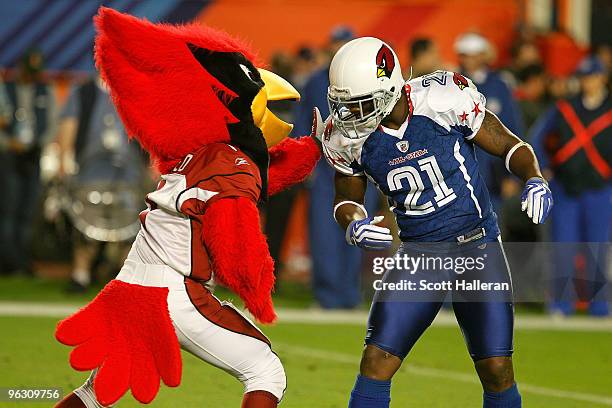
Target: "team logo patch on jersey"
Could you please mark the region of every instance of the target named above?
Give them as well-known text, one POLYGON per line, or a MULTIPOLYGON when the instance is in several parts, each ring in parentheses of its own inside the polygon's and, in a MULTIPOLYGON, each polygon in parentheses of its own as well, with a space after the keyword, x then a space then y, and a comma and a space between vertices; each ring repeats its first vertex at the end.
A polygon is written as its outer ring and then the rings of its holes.
POLYGON ((458 73, 453 73, 453 82, 462 90, 469 86, 469 84, 466 78, 462 75, 458 73))
POLYGON ((395 62, 393 54, 389 47, 383 44, 379 50, 376 56, 377 74, 377 78, 385 77, 390 78, 393 70, 395 66, 395 62))
POLYGON ((397 143, 396 144, 397 148, 403 153, 407 152, 409 148, 409 142, 407 141, 401 141, 397 143))
POLYGON ((249 164, 247 160, 241 157, 239 157, 235 159, 235 165, 238 166, 243 165, 247 165, 249 164))

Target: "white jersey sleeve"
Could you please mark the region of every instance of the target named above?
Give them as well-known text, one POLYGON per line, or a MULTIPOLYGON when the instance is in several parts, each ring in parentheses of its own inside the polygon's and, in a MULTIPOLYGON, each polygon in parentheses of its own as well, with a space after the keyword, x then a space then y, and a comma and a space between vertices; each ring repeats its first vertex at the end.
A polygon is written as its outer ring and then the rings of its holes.
POLYGON ((474 137, 482 125, 485 113, 486 98, 477 89, 471 80, 460 74, 447 71, 437 71, 414 79, 409 82, 414 96, 419 99, 414 114, 421 114, 429 117, 446 129, 454 128, 459 130, 468 140, 474 137))
POLYGON ((340 173, 345 175, 354 176, 360 176, 365 175, 361 166, 361 149, 366 138, 356 139, 350 139, 344 136, 339 130, 335 129, 328 125, 322 139, 322 146, 323 154, 330 166, 340 173))

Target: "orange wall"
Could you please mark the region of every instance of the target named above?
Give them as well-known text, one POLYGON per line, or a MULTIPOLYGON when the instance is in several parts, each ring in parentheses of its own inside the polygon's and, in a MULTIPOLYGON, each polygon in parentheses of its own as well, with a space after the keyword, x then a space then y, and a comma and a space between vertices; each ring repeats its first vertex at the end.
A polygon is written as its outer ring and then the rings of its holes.
MULTIPOLYGON (((293 51, 303 44, 324 45, 332 28, 339 24, 351 25, 358 36, 375 35, 388 41, 397 49, 401 59, 405 61, 407 42, 417 36, 430 36, 438 42, 445 60, 455 62, 452 46, 455 38, 464 31, 476 30, 486 35, 502 50, 507 49, 511 41, 513 28, 519 19, 521 0, 398 0, 394 1, 356 0, 310 0, 306 1, 288 0, 217 0, 203 11, 198 20, 214 27, 221 28, 248 41, 259 54, 262 61, 267 61, 274 51, 282 49, 293 51)), ((501 54, 503 60, 507 55, 501 54)))

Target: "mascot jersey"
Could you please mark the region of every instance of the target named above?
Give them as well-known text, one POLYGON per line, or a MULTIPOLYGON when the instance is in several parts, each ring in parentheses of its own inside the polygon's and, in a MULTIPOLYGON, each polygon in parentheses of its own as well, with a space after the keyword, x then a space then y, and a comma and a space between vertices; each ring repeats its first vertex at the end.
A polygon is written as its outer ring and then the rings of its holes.
POLYGON ((454 241, 475 230, 482 232, 491 239, 496 239, 499 234, 496 216, 492 209, 487 188, 479 172, 474 145, 470 141, 478 132, 484 118, 485 98, 468 79, 459 74, 445 71, 436 72, 408 81, 405 87, 410 109, 408 118, 398 130, 380 127, 368 137, 356 140, 346 139, 338 130, 324 136, 323 150, 328 162, 339 172, 346 175, 367 176, 386 196, 395 215, 400 232, 400 239, 404 241, 454 241))
POLYGON ((261 191, 261 179, 258 168, 246 154, 230 144, 214 143, 186 156, 170 173, 162 175, 157 190, 147 195, 146 199, 147 207, 140 215, 142 226, 127 259, 137 262, 167 265, 184 275, 202 281, 209 281, 212 276, 212 266, 205 246, 199 237, 202 237, 202 222, 198 219, 203 216, 209 206, 220 199, 243 197, 258 202, 261 191))

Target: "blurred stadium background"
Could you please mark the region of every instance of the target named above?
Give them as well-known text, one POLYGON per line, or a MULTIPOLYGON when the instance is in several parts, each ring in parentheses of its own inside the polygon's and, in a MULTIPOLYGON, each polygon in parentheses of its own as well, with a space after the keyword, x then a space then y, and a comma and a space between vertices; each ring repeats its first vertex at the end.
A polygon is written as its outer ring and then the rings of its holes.
MULTIPOLYGON (((352 1, 322 0, 105 0, 0 0, 0 264, 0 386, 60 386, 67 392, 85 378, 67 367, 67 350, 55 343, 52 333, 56 321, 87 301, 117 272, 137 229, 144 193, 154 186, 157 175, 149 169, 147 157, 128 139, 95 71, 92 52, 94 33, 92 18, 100 4, 154 21, 205 23, 246 39, 257 52, 261 63, 291 81, 302 93, 301 103, 275 105, 278 114, 296 125, 295 136, 309 133, 311 107, 324 105, 326 68, 335 49, 355 36, 373 35, 390 43, 398 53, 407 78, 439 69, 459 70, 471 77, 487 97, 489 107, 520 137, 539 145, 541 162, 554 157, 556 129, 541 130, 558 101, 580 100, 593 115, 579 118, 586 124, 612 112, 609 75, 612 63, 612 0, 356 0, 352 1)), ((599 169, 588 154, 578 151, 570 173, 560 162, 547 167, 547 177, 560 179, 561 208, 543 228, 534 228, 518 210, 519 184, 496 163, 481 159, 507 241, 518 243, 511 266, 516 274, 535 282, 529 302, 518 304, 516 370, 528 407, 612 407, 612 322, 608 317, 610 262, 610 233, 611 191, 612 122, 592 138, 609 171, 599 169), (554 264, 535 242, 597 242, 596 249, 573 253, 565 262, 575 286, 570 295, 556 293, 554 264), (567 223, 580 213, 579 226, 592 225, 599 232, 572 235, 553 226, 567 223), (594 270, 588 269, 591 254, 597 253, 594 270)), ((284 407, 344 407, 357 367, 371 289, 371 254, 363 255, 343 242, 343 233, 331 220, 331 170, 322 162, 306 183, 272 200, 261 209, 279 279, 276 302, 281 312, 278 326, 266 329, 286 365, 290 384, 284 407)), ((423 407, 478 407, 480 391, 452 315, 445 311, 416 348, 403 369, 392 399, 423 407)), ((185 387, 163 391, 155 406, 238 406, 238 384, 186 356, 185 387)), ((367 200, 373 211, 388 212, 374 191, 367 200)), ((219 297, 233 297, 221 288, 219 297)), ((120 405, 136 405, 131 399, 120 405)))

